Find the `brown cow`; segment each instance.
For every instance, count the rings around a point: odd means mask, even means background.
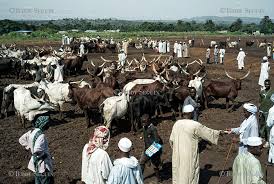
[[[218,81],[212,80],[204,89],[203,94],[204,98],[204,102],[205,108],[208,108],[208,99],[210,96],[216,98],[216,99],[221,98],[226,98],[226,108],[228,111],[229,101],[229,100],[233,102],[233,105],[231,106],[231,110],[234,108],[235,104],[235,100],[238,94],[238,91],[241,90],[241,80],[245,79],[250,73],[250,68],[249,70],[245,76],[241,78],[237,78],[231,77],[225,70],[226,75],[233,80],[226,82],[222,81]]]
[[[68,96],[72,99],[73,103],[77,103],[81,110],[83,110],[86,119],[87,127],[90,127],[90,119],[92,118],[89,116],[93,114],[93,112],[99,112],[99,107],[102,102],[107,98],[115,95],[113,89],[109,88],[110,87],[98,88],[91,89],[87,88],[80,88],[76,86],[69,83],[69,92]]]
[[[68,76],[72,74],[79,74],[81,73],[81,69],[83,65],[84,61],[88,61],[87,55],[85,54],[82,56],[78,56],[67,58],[66,58],[63,60],[64,64],[64,70],[67,74]]]

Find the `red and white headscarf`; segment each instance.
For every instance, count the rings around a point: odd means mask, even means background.
[[[100,149],[106,150],[108,147],[110,137],[110,133],[108,128],[104,126],[98,126],[100,127],[96,127],[94,131],[94,135],[91,137],[90,138],[87,150],[87,154],[91,154],[98,148],[102,148]]]

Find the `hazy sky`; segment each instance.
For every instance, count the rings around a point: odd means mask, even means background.
[[[140,19],[159,20],[176,20],[184,18],[189,18],[199,16],[225,16],[248,17],[258,17],[260,18],[267,15],[274,19],[274,13],[273,9],[274,5],[274,0],[164,0],[86,0],[0,0],[0,19],[49,19],[72,18],[114,18],[132,20]]]

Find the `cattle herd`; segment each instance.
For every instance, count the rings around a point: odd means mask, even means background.
[[[101,41],[94,39],[75,39],[61,51],[58,47],[44,46],[21,47],[14,44],[0,46],[0,77],[18,81],[18,83],[1,84],[1,117],[5,119],[10,117],[14,110],[19,123],[24,127],[38,114],[48,113],[53,114],[59,113],[59,121],[68,120],[64,106],[68,103],[74,109],[80,109],[84,116],[86,124],[81,124],[84,128],[99,124],[103,124],[111,128],[115,121],[118,126],[124,126],[116,122],[122,119],[130,124],[132,132],[141,129],[140,118],[143,114],[148,114],[153,120],[166,113],[170,113],[176,118],[181,117],[183,102],[189,94],[189,87],[196,88],[196,100],[200,105],[201,110],[207,109],[212,98],[217,99],[222,98],[226,99],[226,109],[230,111],[235,110],[238,93],[242,86],[241,82],[252,74],[252,67],[248,67],[242,72],[241,76],[235,77],[233,72],[226,70],[224,66],[219,72],[230,80],[224,80],[216,78],[212,78],[208,68],[212,66],[205,63],[205,49],[209,44],[212,48],[215,44],[237,50],[240,44],[247,47],[255,47],[255,39],[246,40],[244,44],[240,39],[231,42],[229,37],[224,41],[208,41],[206,46],[204,39],[185,41],[191,44],[193,54],[199,41],[204,47],[198,51],[204,53],[186,59],[173,57],[172,51],[163,55],[155,53],[153,45],[157,44],[157,40],[141,39],[135,43],[131,41],[129,45],[129,53],[123,71],[116,54],[120,48],[120,42],[113,43],[108,39]],[[54,82],[54,65],[59,62],[63,64],[64,82]],[[79,49],[81,41],[85,46],[85,54],[79,55]],[[257,42],[257,47],[263,47],[262,43]],[[131,51],[138,54],[131,55]],[[231,100],[232,106],[228,107]]]

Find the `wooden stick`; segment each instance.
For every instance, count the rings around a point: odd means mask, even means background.
[[[224,164],[221,172],[223,172],[226,166],[229,156],[233,146],[234,142],[233,141],[234,137],[233,136],[232,141],[229,148],[225,161],[225,163]],[[220,183],[222,175],[220,175],[220,176],[217,183],[218,184]]]

